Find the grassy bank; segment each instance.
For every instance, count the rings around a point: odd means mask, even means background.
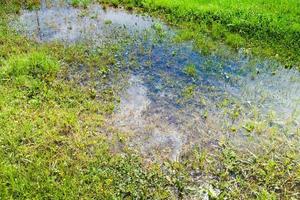
[[[209,48],[210,51],[218,48],[220,41],[236,48],[242,47],[247,48],[247,52],[250,52],[256,55],[279,60],[287,67],[294,67],[299,68],[300,58],[299,50],[300,40],[300,3],[295,0],[283,0],[269,1],[256,0],[252,1],[244,0],[240,1],[222,0],[215,0],[211,1],[201,0],[99,0],[100,2],[115,5],[113,6],[124,5],[128,8],[139,7],[147,11],[158,14],[170,22],[175,24],[183,29],[184,39],[195,39],[198,43],[200,48]]]
[[[85,78],[96,76],[95,72],[101,71],[100,75],[114,70],[114,56],[119,47],[108,46],[99,53],[93,52],[89,46],[81,45],[66,46],[56,43],[44,44],[36,43],[17,34],[8,28],[8,20],[19,11],[21,5],[31,9],[39,5],[34,1],[7,1],[0,3],[0,199],[193,199],[201,199],[205,193],[212,199],[299,199],[300,193],[299,134],[287,135],[274,128],[264,124],[264,129],[258,133],[259,123],[254,122],[249,129],[249,135],[261,134],[268,139],[257,142],[257,147],[248,151],[232,145],[227,139],[216,141],[215,148],[207,147],[195,148],[183,156],[180,162],[148,163],[126,146],[123,135],[105,123],[114,109],[117,96],[112,88],[99,91],[94,88],[95,82],[85,82],[81,84],[71,78],[72,70],[79,66],[91,70],[76,71],[77,75]],[[195,67],[191,65],[184,69],[185,74],[195,76]],[[197,31],[191,31],[189,37],[184,37],[189,31],[185,31],[181,37],[187,39]],[[105,76],[96,79],[105,85]],[[151,7],[136,1],[134,5]],[[159,5],[154,2],[151,6]],[[81,6],[80,1],[77,6]]]

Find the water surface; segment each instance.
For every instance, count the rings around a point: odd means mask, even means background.
[[[283,69],[277,62],[246,56],[242,51],[230,53],[230,56],[222,56],[212,53],[208,55],[194,49],[192,42],[174,43],[172,38],[177,31],[164,25],[158,20],[117,9],[110,8],[104,11],[100,5],[91,5],[86,9],[72,7],[66,3],[57,1],[48,2],[44,1],[39,11],[23,11],[18,20],[11,24],[19,31],[29,37],[41,42],[49,42],[58,41],[67,43],[88,42],[97,45],[102,44],[106,41],[117,43],[126,38],[132,39],[118,58],[118,63],[110,67],[119,67],[125,75],[122,81],[117,81],[112,84],[125,84],[124,90],[118,91],[121,98],[120,103],[108,122],[119,130],[129,134],[129,145],[151,159],[157,158],[177,160],[184,153],[196,145],[201,146],[212,146],[220,141],[224,137],[229,138],[237,145],[254,147],[262,139],[268,139],[268,134],[275,130],[287,135],[292,135],[298,132],[299,127],[300,77],[297,71]],[[193,66],[194,74],[187,73],[187,66]],[[249,143],[249,136],[255,142]]]

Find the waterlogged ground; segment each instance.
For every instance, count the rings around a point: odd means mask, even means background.
[[[214,55],[203,55],[194,51],[190,44],[173,44],[167,39],[154,44],[150,43],[144,43],[139,47],[135,44],[127,53],[136,60],[131,64],[137,67],[132,73],[126,95],[122,98],[120,111],[117,115],[118,127],[123,127],[123,130],[135,130],[138,134],[138,138],[134,135],[134,140],[137,146],[141,145],[144,153],[154,153],[161,156],[168,155],[169,158],[178,159],[181,153],[188,151],[193,145],[216,145],[223,137],[229,137],[236,145],[247,146],[258,145],[263,136],[259,134],[265,132],[270,134],[274,131],[280,130],[284,133],[292,134],[297,132],[299,125],[299,95],[298,90],[300,85],[298,72],[291,70],[278,70],[278,66],[270,61],[265,61],[250,59],[239,53],[229,59]],[[249,142],[248,138],[250,131],[258,134],[251,134],[251,139],[255,143]]]
[[[172,30],[158,20],[117,9],[110,8],[105,10],[99,5],[91,5],[87,8],[74,8],[65,3],[54,1],[50,2],[42,1],[42,8],[37,11],[23,11],[18,19],[11,24],[16,30],[40,42],[52,42],[56,41],[68,43],[87,42],[95,46],[117,44],[126,39],[125,47],[116,57],[117,62],[113,63],[110,67],[120,69],[121,78],[114,80],[112,75],[109,84],[121,89],[116,91],[120,96],[120,102],[107,123],[128,135],[128,145],[150,159],[166,159],[179,160],[180,156],[191,149],[195,145],[212,147],[224,138],[230,138],[233,143],[239,146],[253,149],[263,140],[268,140],[268,135],[278,130],[291,138],[298,133],[300,104],[300,77],[298,71],[282,69],[277,63],[270,60],[257,59],[247,55],[242,49],[238,52],[230,53],[226,47],[222,47],[218,53],[205,54],[193,48],[193,42],[177,43],[173,41],[176,30]]]
[[[130,14],[124,11],[113,9],[104,10],[100,5],[94,5],[90,6],[86,9],[75,8],[71,6],[63,1],[41,1],[41,10],[31,11],[23,10],[19,20],[11,24],[19,31],[24,34],[41,42],[45,42],[62,41],[68,43],[72,43],[82,41],[89,42],[98,45],[104,41],[108,41],[117,43],[120,37],[124,38],[128,32],[132,33],[140,33],[153,25],[154,23],[151,18],[147,17],[137,16],[133,14]]]

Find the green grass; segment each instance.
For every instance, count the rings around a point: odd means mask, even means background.
[[[18,13],[21,6],[34,9],[36,1],[7,1],[0,1],[0,199],[175,199],[191,199],[204,190],[213,199],[300,199],[300,182],[299,133],[287,135],[268,125],[267,121],[262,131],[257,118],[242,125],[249,130],[249,139],[245,138],[245,143],[252,142],[257,132],[268,139],[256,141],[249,151],[230,144],[227,139],[216,139],[215,144],[216,148],[206,147],[196,148],[184,155],[181,162],[147,163],[136,153],[127,148],[118,148],[124,146],[122,133],[115,131],[105,123],[114,109],[116,100],[115,92],[111,89],[100,91],[95,90],[93,80],[83,86],[67,78],[76,66],[82,65],[91,70],[79,76],[88,77],[96,76],[93,71],[98,70],[101,77],[98,81],[105,83],[107,75],[115,70],[111,66],[116,62],[114,57],[120,47],[110,46],[98,53],[91,50],[89,46],[81,45],[65,46],[61,44],[39,44],[22,37],[10,30],[7,25],[7,21],[12,14]],[[235,47],[243,46],[246,42],[244,34],[239,34],[220,23],[210,25],[205,23],[196,27],[208,31],[213,30],[211,36],[206,38],[201,37],[195,38],[196,31],[183,31],[178,40],[195,39],[198,47],[209,46],[205,51],[209,53],[210,49],[218,47],[212,40],[223,38],[225,42]],[[141,6],[164,11],[167,15],[176,10],[165,10],[177,4],[183,7],[202,4],[207,6],[208,11],[213,6],[203,1],[153,1],[152,5],[143,4],[139,0],[124,2],[134,6]],[[182,96],[187,99],[196,94],[196,85],[191,85],[183,89]],[[195,66],[189,65],[183,71],[192,78],[197,72]],[[256,7],[250,3],[243,3],[245,12]],[[268,4],[261,4],[257,12],[267,12]],[[222,107],[230,107],[232,103],[228,99],[222,103]],[[171,18],[187,20],[186,16],[181,18],[178,13]],[[216,0],[212,4],[221,9]],[[274,8],[283,10],[286,5]],[[227,6],[236,5],[227,1]],[[179,13],[189,13],[186,11],[175,11]],[[281,15],[294,15],[286,12]],[[204,119],[210,114],[207,110]],[[194,26],[199,19],[195,17]],[[204,180],[207,184],[202,184],[200,180]],[[205,7],[195,6],[200,10]],[[233,112],[234,118],[239,117]],[[160,26],[155,29],[160,32]],[[236,130],[228,133],[235,134]],[[242,9],[238,5],[235,9]],[[106,137],[109,133],[113,137]]]
[[[256,153],[254,148],[246,151],[242,151],[238,148],[231,145],[225,142],[221,142],[220,146],[221,152],[214,152],[201,149],[198,152],[197,150],[187,159],[191,161],[188,167],[201,172],[202,176],[208,175],[207,179],[211,179],[213,177],[211,184],[220,189],[219,194],[210,193],[210,197],[218,199],[258,199],[262,200],[279,199],[298,199],[300,195],[299,192],[300,187],[299,184],[300,167],[298,154],[298,150],[274,141],[270,146],[266,145],[260,149],[261,153]]]
[[[184,73],[189,76],[195,78],[197,77],[197,70],[195,65],[191,64],[190,64],[186,66],[183,70]]]
[[[14,79],[18,78],[23,77],[26,79],[44,79],[48,77],[52,77],[56,75],[56,74],[59,70],[59,65],[58,61],[54,60],[49,57],[44,53],[38,52],[34,52],[32,53],[23,55],[11,56],[4,64],[1,70],[1,78]]]
[[[117,150],[118,145],[122,146],[121,133],[104,132],[109,128],[105,123],[106,117],[110,115],[114,108],[115,100],[114,92],[108,89],[100,92],[93,89],[92,82],[84,86],[66,78],[66,74],[70,75],[70,71],[81,63],[88,69],[99,69],[100,75],[106,74],[113,70],[110,65],[114,63],[114,56],[118,49],[112,46],[102,50],[99,54],[90,52],[90,47],[82,45],[77,45],[66,47],[61,44],[37,44],[12,32],[7,26],[8,14],[17,13],[21,5],[17,2],[0,2],[0,136],[0,199],[140,199],[146,197],[153,199],[163,199],[170,198],[173,194],[172,190],[183,181],[170,164],[165,167],[165,172],[155,163],[146,165],[139,155],[126,149]],[[113,134],[109,140],[105,134]],[[164,175],[170,170],[169,176]],[[89,78],[95,74],[88,74]]]
[[[79,87],[77,84],[59,79],[57,75],[62,72],[59,68],[59,62],[41,49],[39,50],[30,49],[31,52],[20,55],[11,55],[0,69],[1,75],[0,94],[0,143],[1,147],[0,152],[0,195],[2,199],[45,199],[49,198],[60,199],[96,198],[105,199],[122,199],[128,196],[137,198],[147,196],[160,199],[171,194],[167,187],[169,183],[162,175],[160,169],[154,166],[144,167],[140,158],[129,152],[120,153],[112,151],[111,144],[104,135],[98,133],[98,129],[104,126],[105,115],[109,113],[111,104],[98,96],[106,94],[97,94],[98,98],[90,92],[89,88]]]
[[[299,50],[300,46],[300,3],[296,0],[252,0],[240,0],[238,1],[226,0],[136,0],[98,0],[101,2],[111,2],[133,6],[142,8],[146,11],[157,14],[168,21],[181,27],[184,31],[189,32],[190,38],[202,39],[204,35],[211,37],[219,43],[223,41],[234,48],[246,47],[256,55],[279,60],[288,67],[294,67],[299,68],[300,58]],[[206,48],[207,45],[201,45],[200,48]],[[214,47],[209,49],[213,51],[215,45],[210,45]]]
[[[91,2],[91,0],[71,0],[71,5],[75,7],[80,7],[87,8],[88,6]]]

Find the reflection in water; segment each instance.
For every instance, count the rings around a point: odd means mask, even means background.
[[[276,128],[283,132],[296,132],[299,126],[300,77],[298,71],[281,69],[276,63],[269,61],[263,61],[247,57],[241,52],[237,53],[230,58],[226,58],[215,55],[203,55],[193,49],[190,43],[174,44],[171,38],[174,32],[163,29],[167,34],[161,38],[161,34],[146,36],[145,31],[151,29],[150,33],[155,33],[155,21],[148,17],[144,17],[114,9],[103,10],[100,6],[92,5],[87,9],[82,10],[68,6],[51,6],[48,2],[44,2],[42,9],[37,12],[24,11],[17,22],[12,23],[14,27],[28,36],[44,42],[59,41],[69,42],[88,41],[96,44],[108,40],[115,42],[124,38],[124,35],[139,36],[134,38],[134,42],[128,45],[119,63],[130,78],[124,80],[129,85],[120,93],[121,102],[113,117],[112,124],[122,131],[132,133],[130,145],[141,151],[144,155],[165,158],[178,159],[181,153],[187,151],[194,145],[213,145],[223,136],[229,137],[238,145],[254,145],[244,141],[248,131],[266,132],[268,128]],[[195,68],[194,75],[184,72],[187,65]],[[254,142],[259,142],[259,138],[255,138]]]
[[[135,130],[138,136],[138,143],[147,153],[150,145],[155,151],[158,140],[162,146],[158,148],[160,152],[151,151],[156,157],[167,154],[171,159],[178,159],[181,153],[187,151],[194,145],[211,145],[216,143],[224,136],[229,137],[236,145],[253,146],[245,137],[249,131],[259,132],[268,132],[269,128],[279,130],[283,133],[296,132],[299,127],[299,105],[300,96],[298,92],[300,88],[300,77],[298,71],[281,69],[273,65],[279,65],[270,61],[264,61],[247,58],[241,53],[227,59],[214,55],[203,55],[197,52],[187,43],[173,44],[167,37],[158,42],[141,40],[127,47],[125,55],[129,55],[126,65],[135,66],[131,71],[133,77],[143,81],[132,83],[132,79],[125,94],[130,95],[131,101],[127,101],[126,95],[122,97],[120,112],[124,112],[123,108],[129,107],[126,118],[135,123],[125,122],[127,130]],[[140,107],[140,100],[144,100],[143,114],[137,116],[129,111]],[[195,66],[196,76],[190,75],[185,72],[186,66]],[[255,134],[253,140],[258,144],[263,137]],[[130,126],[141,121],[143,125]],[[145,98],[140,98],[139,90],[143,91],[142,96]],[[130,58],[136,58],[133,64]],[[123,122],[121,118],[117,118]]]
[[[181,149],[182,143],[182,137],[177,129],[175,125],[170,124],[167,120],[163,119],[164,110],[158,113],[151,113],[151,117],[147,113],[150,108],[152,102],[148,96],[148,89],[144,86],[142,81],[138,77],[133,75],[130,79],[128,88],[122,98],[119,111],[115,114],[114,118],[115,124],[120,130],[126,131],[131,130],[135,132],[134,136],[134,140],[131,145],[136,145],[140,147],[144,154],[146,154],[150,152],[157,151],[156,153],[163,155],[167,154],[170,158],[175,160],[179,154]]]
[[[17,22],[13,23],[17,30],[28,36],[44,42],[56,41],[75,42],[81,40],[87,39],[97,43],[104,40],[106,38],[117,39],[123,35],[125,31],[138,32],[144,31],[146,29],[151,27],[154,23],[151,18],[138,16],[116,9],[103,10],[101,6],[97,5],[93,5],[84,10],[67,6],[61,7],[50,7],[49,9],[44,1],[39,11],[24,11]]]

